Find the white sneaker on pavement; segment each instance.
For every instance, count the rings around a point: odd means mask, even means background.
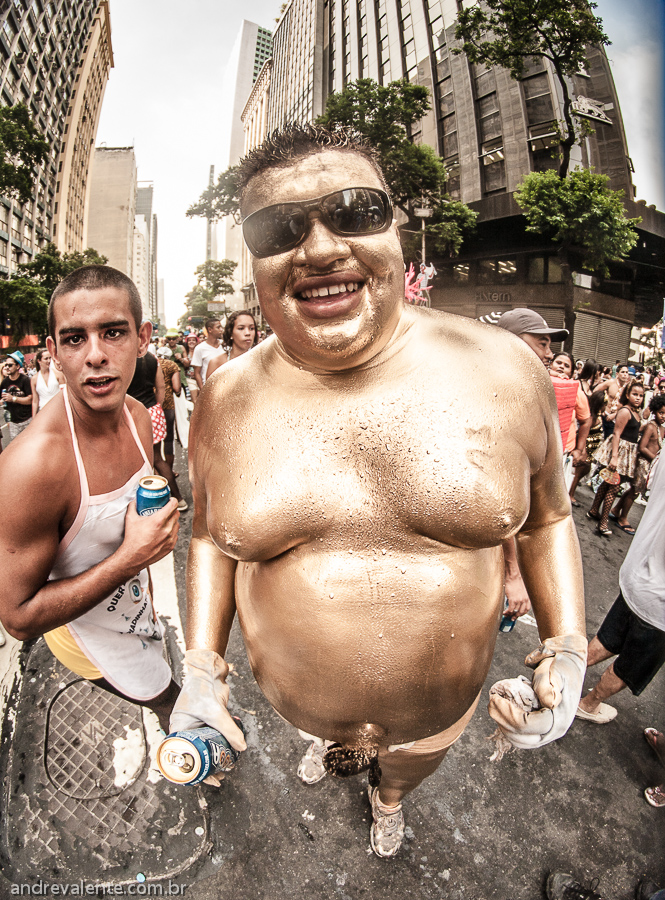
[[[370,785],[367,790],[372,809],[373,822],[370,833],[370,841],[372,849],[377,856],[384,858],[389,858],[395,855],[400,848],[405,832],[405,823],[401,803],[395,807],[387,807],[379,802],[379,789]]]
[[[325,742],[321,742],[313,741],[300,761],[297,772],[299,778],[306,784],[314,784],[323,779],[326,774],[326,770],[323,764],[323,755],[327,748]]]

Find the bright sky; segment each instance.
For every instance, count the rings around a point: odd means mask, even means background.
[[[186,218],[185,212],[207,185],[210,164],[215,164],[217,175],[226,165],[227,124],[223,119],[224,100],[222,88],[226,63],[244,18],[273,31],[281,0],[246,0],[242,4],[205,0],[190,0],[184,7],[181,0],[110,0],[114,65],[106,91],[96,143],[110,146],[134,146],[139,180],[154,182],[154,210],[158,217],[158,277],[165,280],[167,325],[174,325],[184,310],[183,297],[195,283],[194,270],[205,260],[205,220]],[[664,0],[598,0],[598,13],[613,44],[608,49],[620,98],[630,152],[635,168],[637,195],[665,211],[663,97]]]

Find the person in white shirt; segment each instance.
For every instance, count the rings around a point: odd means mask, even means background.
[[[638,697],[665,663],[665,467],[659,455],[653,463],[648,484],[650,495],[649,501],[619,573],[620,594],[588,647],[588,667],[615,656],[615,660],[605,670],[596,686],[581,699],[576,716],[599,724],[605,724],[616,718],[617,710],[603,702],[627,687]]]
[[[215,318],[211,318],[206,321],[205,325],[207,336],[205,341],[200,343],[195,347],[192,359],[192,366],[194,370],[194,376],[199,389],[201,390],[206,379],[208,366],[211,359],[220,353],[221,347],[221,339],[223,331],[222,325],[219,319]]]

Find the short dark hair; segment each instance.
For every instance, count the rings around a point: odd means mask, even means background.
[[[216,323],[220,323],[221,320],[217,317],[211,317],[207,319],[206,318],[205,325],[206,330],[209,330],[210,326]]]
[[[238,318],[243,315],[248,316],[253,320],[255,327],[255,336],[253,346],[255,346],[258,340],[258,329],[256,325],[256,321],[252,313],[247,310],[241,310],[230,313],[226,322],[222,338],[222,345],[228,348],[232,347],[232,334],[235,323]]]
[[[357,153],[367,160],[375,170],[387,193],[390,193],[380,165],[378,153],[364,137],[350,128],[339,126],[329,128],[320,125],[292,123],[281,130],[273,131],[261,144],[239,162],[236,172],[236,186],[241,208],[248,184],[255,176],[269,169],[288,167],[297,161],[319,152],[327,150],[337,150]]]
[[[111,287],[123,290],[127,293],[131,315],[138,331],[141,325],[143,315],[141,297],[133,281],[126,275],[113,267],[102,265],[89,265],[76,269],[64,278],[55,289],[49,301],[47,316],[49,334],[57,344],[55,320],[55,302],[58,297],[80,290],[97,290]]]
[[[665,395],[659,394],[654,394],[651,398],[648,408],[653,415],[659,410],[665,406]]]

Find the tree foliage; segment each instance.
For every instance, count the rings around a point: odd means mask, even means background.
[[[607,275],[609,262],[625,258],[636,244],[638,236],[634,226],[642,220],[626,218],[622,192],[609,189],[609,177],[586,170],[575,170],[562,179],[552,170],[531,173],[524,178],[515,196],[527,219],[527,230],[549,236],[563,247],[577,249],[581,252],[583,267]]]
[[[49,146],[32,122],[27,108],[21,103],[10,107],[0,107],[0,194],[16,199],[26,205],[32,198],[35,176],[35,170],[45,159],[49,151]]]
[[[522,77],[527,59],[534,56],[544,57],[551,62],[559,82],[563,98],[563,121],[558,128],[560,140],[560,157],[559,174],[564,177],[568,172],[571,149],[584,129],[577,124],[572,113],[569,79],[587,65],[588,45],[606,45],[610,43],[602,28],[602,21],[593,14],[597,4],[588,0],[483,0],[482,4],[459,10],[455,35],[464,45],[452,52],[466,54],[471,62],[506,68],[516,80]]]
[[[215,223],[226,216],[233,216],[237,223],[239,223],[239,199],[236,173],[238,167],[232,166],[220,174],[216,183],[207,188],[196,203],[189,207],[186,214],[189,217],[202,216]]]
[[[47,332],[47,320],[46,316],[49,299],[59,282],[68,274],[81,266],[95,264],[104,264],[109,260],[90,247],[83,252],[61,254],[53,243],[49,244],[29,262],[19,265],[16,274],[8,281],[0,280],[0,308],[11,323],[13,340],[16,344],[24,334],[31,332],[42,335]]]
[[[316,122],[327,127],[343,126],[351,129],[365,137],[373,148],[378,151],[381,165],[395,204],[406,212],[410,201],[422,197],[431,202],[445,192],[445,169],[441,160],[429,145],[412,143],[409,130],[421,120],[430,107],[430,96],[427,88],[404,80],[392,82],[383,86],[370,79],[360,79],[349,84],[342,92],[329,94],[325,112]]]
[[[457,255],[465,235],[475,227],[477,214],[461,202],[449,200],[446,193],[446,171],[441,159],[428,144],[414,144],[409,135],[411,129],[430,108],[430,94],[426,87],[412,84],[405,80],[392,82],[384,87],[369,79],[360,79],[346,87],[344,91],[329,95],[324,115],[316,121],[331,128],[338,126],[349,127],[366,138],[379,154],[381,166],[395,204],[408,214],[410,205],[423,203],[433,209],[433,216],[426,221],[426,231],[434,240],[430,245],[440,255]]]
[[[430,108],[430,94],[428,88],[402,80],[383,86],[370,79],[360,79],[348,85],[342,92],[328,96],[325,112],[316,122],[330,128],[347,127],[364,136],[379,153],[380,163],[394,203],[408,215],[410,205],[415,201],[434,208],[438,221],[430,220],[428,230],[436,224],[438,230],[432,231],[440,253],[457,253],[464,235],[475,224],[476,214],[462,203],[449,204],[445,190],[446,172],[442,160],[429,145],[413,143],[409,133]],[[188,209],[187,216],[202,216],[213,222],[231,214],[239,222],[239,203],[236,168],[231,167],[219,175],[217,183],[204,191],[198,201]],[[438,209],[444,205],[449,207],[446,213]]]
[[[196,269],[197,282],[190,292],[185,296],[185,303],[187,310],[180,321],[185,322],[189,316],[209,316],[208,303],[221,296],[232,294],[234,289],[229,280],[233,277],[237,263],[231,260],[226,259],[222,260],[208,260]]]

